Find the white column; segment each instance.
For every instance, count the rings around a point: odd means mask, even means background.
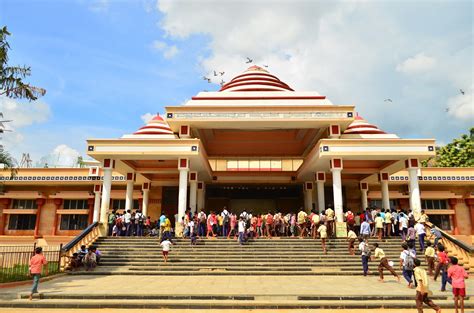
[[[333,168],[331,169],[332,175],[333,187],[334,209],[337,223],[338,222],[343,222],[343,211],[342,190],[342,181],[341,176],[342,168]]]
[[[147,189],[145,189],[141,192],[143,192],[142,201],[142,213],[145,217],[145,219],[148,215],[147,214],[149,198],[149,190]]]
[[[189,205],[193,214],[196,212],[197,208],[197,172],[192,171],[194,172],[190,172],[189,179]]]
[[[99,221],[101,202],[100,204],[101,198],[100,185],[97,185],[94,192],[95,196],[94,201],[93,222],[97,222]],[[96,190],[97,189],[99,190]]]
[[[409,191],[410,207],[415,217],[420,215],[421,213],[421,202],[419,185],[418,178],[418,168],[410,168],[408,169],[409,175]]]
[[[326,209],[325,204],[325,198],[324,187],[326,179],[326,173],[324,172],[317,172],[315,175],[315,179],[317,183],[317,191],[318,205],[318,209],[320,213],[324,211]]]
[[[112,168],[104,168],[103,171],[103,177],[104,175],[103,181],[101,205],[100,214],[100,222],[106,227],[107,227],[108,219],[108,212],[110,204],[111,183],[112,181]]]
[[[323,181],[318,181],[317,183],[317,187],[318,205],[318,209],[320,213],[324,211],[326,209],[325,206],[325,197],[324,188],[325,182]]]
[[[179,169],[179,183],[178,204],[178,221],[175,222],[180,222],[184,216],[186,210],[187,200],[187,191],[188,173],[189,169],[187,168],[183,168]]]
[[[304,210],[307,212],[309,212],[312,208],[313,199],[312,201],[313,196],[312,194],[313,192],[313,183],[311,182],[305,182],[304,195],[305,196],[304,201],[304,206],[305,204]]]
[[[199,210],[204,209],[204,182],[198,182],[197,197],[197,208],[196,212],[201,211]]]
[[[367,207],[368,209],[368,190],[366,189],[361,189],[361,199],[362,205],[362,209],[364,212]]]
[[[385,210],[390,209],[390,205],[389,190],[388,181],[383,180],[379,183],[381,183],[382,199],[382,208]]]
[[[126,185],[126,190],[125,209],[126,211],[130,210],[131,212],[133,209],[133,197],[134,181],[132,180],[127,180]]]

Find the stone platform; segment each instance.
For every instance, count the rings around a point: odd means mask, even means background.
[[[173,276],[162,277],[141,275],[136,277],[115,275],[114,276],[68,275],[44,283],[40,286],[41,298],[30,301],[26,299],[30,286],[25,286],[2,290],[2,298],[0,302],[1,309],[10,307],[49,308],[73,308],[90,309],[105,308],[128,309],[189,309],[209,310],[213,309],[264,310],[293,310],[340,309],[360,309],[380,311],[382,309],[414,310],[415,306],[414,289],[408,289],[404,283],[398,283],[392,278],[381,284],[376,277],[312,276]],[[439,292],[440,282],[431,282],[431,288],[434,292],[433,301],[444,308],[452,308],[453,304],[451,292]],[[469,281],[466,308],[474,311],[474,282]]]

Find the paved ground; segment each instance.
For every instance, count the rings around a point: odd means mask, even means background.
[[[403,295],[414,296],[415,290],[407,288],[405,282],[398,283],[389,275],[384,283],[377,282],[377,277],[318,276],[261,276],[257,277],[249,276],[104,276],[72,276],[67,275],[42,283],[39,289],[41,293],[72,294],[145,294],[174,295],[178,294],[223,295],[260,295],[264,296],[273,295],[277,296],[292,295],[370,295],[374,296],[385,295]],[[4,298],[9,294],[14,297],[20,292],[29,292],[30,286],[28,285],[11,288],[7,288],[0,290]],[[436,296],[446,294],[439,291],[441,283],[431,281],[430,288]],[[467,291],[468,295],[474,296],[474,280],[467,280]]]
[[[181,309],[177,310],[161,309],[154,309],[152,310],[133,310],[133,312],[148,313],[178,313],[182,312],[189,313],[220,313],[224,312],[235,313],[272,313],[276,310],[201,310],[186,310]],[[92,313],[99,311],[96,309],[72,309],[68,310],[62,309],[20,309],[16,308],[14,309],[2,308],[2,313],[28,313],[32,312],[39,313],[83,313]],[[304,310],[303,313],[364,313],[368,312],[373,313],[379,312],[388,313],[412,313],[417,311],[412,309],[408,310],[392,309],[373,309],[375,310],[360,309],[340,310],[332,309],[330,310]],[[113,309],[100,309],[100,313],[127,313],[131,310]],[[278,313],[301,313],[301,310],[278,310]],[[444,309],[442,313],[454,313],[454,310]],[[425,312],[435,312],[431,310],[425,309]],[[465,313],[472,313],[473,311],[466,310]]]

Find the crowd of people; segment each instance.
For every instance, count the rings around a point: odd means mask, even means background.
[[[95,247],[96,246],[91,246],[88,248],[83,244],[77,252],[73,253],[72,257],[70,257],[68,270],[74,271],[79,269],[83,267],[87,271],[93,270],[100,262],[101,254],[100,250]]]
[[[436,227],[432,227],[430,233],[432,241],[426,239],[426,225],[428,217],[423,210],[419,216],[399,210],[383,210],[375,208],[368,208],[362,212],[354,213],[350,210],[345,210],[343,218],[347,226],[348,254],[356,255],[355,242],[358,241],[358,249],[361,256],[363,276],[370,275],[369,262],[378,260],[379,281],[384,281],[384,270],[388,270],[399,282],[401,278],[394,270],[395,263],[388,259],[383,249],[383,238],[399,237],[401,241],[401,250],[398,265],[409,288],[416,288],[416,300],[418,311],[422,312],[423,302],[439,312],[439,308],[429,297],[429,276],[435,281],[441,276],[441,291],[446,291],[447,284],[452,284],[456,310],[460,308],[464,313],[465,279],[469,277],[464,268],[458,265],[458,259],[448,255],[446,249],[440,241],[443,235]],[[327,241],[336,236],[336,216],[332,207],[320,212],[312,210],[309,214],[301,208],[297,213],[268,212],[264,214],[253,214],[244,210],[239,214],[232,213],[224,207],[220,212],[211,211],[207,214],[202,210],[193,214],[189,208],[180,222],[182,234],[176,234],[169,217],[163,214],[153,223],[150,218],[143,215],[140,210],[119,212],[115,210],[108,215],[109,232],[110,236],[142,236],[146,235],[159,237],[163,253],[164,263],[168,262],[168,255],[175,236],[190,238],[191,244],[196,244],[197,239],[222,237],[235,239],[242,245],[251,239],[279,237],[284,236],[316,239],[320,239],[323,253],[327,253]],[[86,271],[94,269],[99,264],[101,253],[96,247],[82,247],[71,257],[69,269],[75,270],[83,266]],[[32,260],[30,271],[35,279],[31,295],[37,291],[38,269],[46,260],[36,255]],[[421,266],[420,259],[425,259],[428,273]],[[40,248],[35,254],[41,254]],[[369,243],[377,238],[377,242]]]
[[[140,209],[135,211],[129,210],[125,210],[121,213],[115,208],[108,214],[108,236],[144,236],[149,230],[151,226],[151,217],[143,214]]]

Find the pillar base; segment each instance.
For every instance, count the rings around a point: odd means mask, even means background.
[[[336,233],[336,237],[339,238],[347,238],[347,223],[345,222],[337,222],[335,223]]]
[[[103,237],[107,236],[108,234],[108,224],[106,224],[100,223],[98,227],[100,236]]]
[[[181,223],[177,222],[175,224],[175,237],[178,238],[183,238],[184,229]]]

